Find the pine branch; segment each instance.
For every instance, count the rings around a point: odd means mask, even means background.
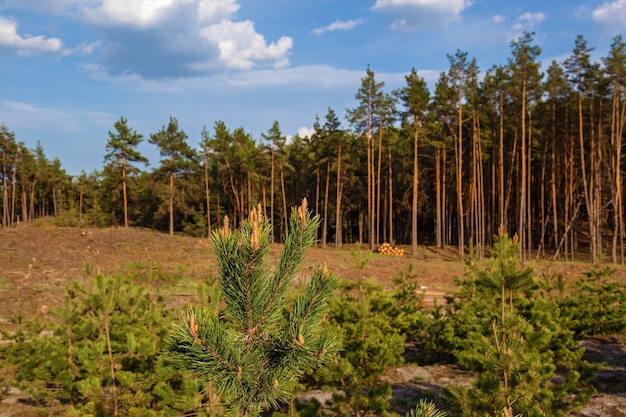
[[[270,292],[265,310],[262,315],[262,320],[269,320],[281,312],[283,306],[275,301],[283,298],[287,290],[293,283],[297,266],[301,263],[305,253],[315,243],[315,238],[320,221],[318,216],[311,218],[311,214],[308,210],[307,200],[304,198],[302,206],[292,209],[289,223],[290,227],[285,236],[285,242],[278,266],[270,280],[269,286]]]
[[[327,302],[337,285],[337,278],[324,268],[314,271],[313,276],[293,305],[288,305],[287,295],[306,250],[314,243],[319,217],[311,219],[304,200],[303,205],[292,213],[284,249],[274,273],[270,274],[266,259],[269,251],[271,226],[261,213],[260,207],[252,210],[248,219],[243,222],[238,230],[231,231],[226,218],[223,229],[213,233],[213,242],[219,268],[218,280],[226,305],[224,315],[235,320],[237,326],[228,329],[226,322],[202,308],[190,310],[172,335],[165,353],[175,365],[190,370],[210,383],[215,392],[235,407],[241,415],[248,415],[252,408],[263,406],[274,406],[291,395],[299,377],[305,372],[323,365],[337,348],[337,338],[331,333],[324,333],[320,328]]]

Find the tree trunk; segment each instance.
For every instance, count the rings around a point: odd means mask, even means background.
[[[342,245],[342,228],[341,205],[343,183],[341,179],[341,170],[342,148],[342,144],[340,139],[339,144],[337,162],[337,172],[336,193],[337,191],[336,200],[335,225],[335,248],[340,249]]]
[[[57,199],[56,190],[56,186],[54,186],[52,187],[53,197],[53,205],[54,217],[57,217],[58,215]]]
[[[458,134],[456,140],[455,154],[456,160],[456,185],[458,221],[458,249],[460,256],[464,257],[464,246],[465,242],[464,227],[465,229],[464,220],[463,186],[462,178],[463,174],[463,133],[462,129],[463,123],[463,113],[462,90],[459,85],[458,90]]]
[[[552,115],[551,138],[551,154],[550,159],[552,167],[551,168],[551,192],[553,224],[554,245],[556,246],[559,242],[558,221],[557,193],[556,180],[556,172],[557,168],[556,159],[556,103],[554,99],[552,105]]]
[[[288,229],[288,222],[289,222],[287,209],[287,205],[285,189],[284,172],[281,167],[280,175],[281,181],[281,189],[283,205],[283,213],[285,232],[286,233]]]
[[[329,198],[330,176],[330,159],[327,160],[326,181],[325,186],[324,209],[323,217],[322,222],[322,230],[321,247],[324,248],[326,247],[328,223],[328,202]]]
[[[210,204],[210,191],[209,187],[208,166],[208,161],[205,156],[204,166],[205,188],[206,211],[207,213],[207,237],[211,238],[211,225]]]
[[[8,192],[7,169],[7,156],[6,151],[3,154],[3,226],[8,228],[9,222],[9,211]]]
[[[270,224],[272,225],[271,230],[271,242],[273,243],[275,242],[274,225],[275,225],[274,220],[274,205],[275,183],[275,154],[274,145],[272,142],[271,161],[271,175],[270,198]]]
[[[499,104],[499,113],[500,111],[499,120],[499,156],[498,160],[499,168],[499,179],[498,183],[499,187],[499,222],[498,226],[502,226],[506,231],[508,227],[507,217],[505,215],[505,181],[504,158],[504,114],[503,116],[504,108],[504,97],[501,93]]]
[[[84,187],[81,183],[80,187],[79,196],[79,220],[82,221],[83,204],[84,192]]]
[[[618,256],[618,240],[620,249],[620,263],[624,264],[624,232],[622,183],[621,168],[622,152],[621,139],[623,135],[624,122],[626,119],[626,102],[620,104],[620,88],[619,81],[616,81],[613,91],[612,104],[611,131],[611,147],[613,151],[612,166],[614,178],[613,185],[614,211],[613,210],[614,223],[612,247],[612,256],[613,262],[617,262]]]
[[[388,202],[389,236],[389,241],[392,245],[395,244],[393,232],[393,173],[392,164],[391,143],[388,146],[388,193],[389,191]]]
[[[435,150],[435,165],[436,209],[436,222],[435,226],[436,248],[443,248],[443,238],[442,234],[443,228],[443,206],[442,202],[443,198],[443,188],[445,188],[445,183],[442,188],[441,167],[441,150],[438,146]]]
[[[128,229],[128,211],[127,194],[126,175],[126,171],[125,162],[123,158],[122,163],[122,168],[123,190],[123,198],[124,220],[124,227]]]
[[[377,245],[380,244],[380,224],[381,212],[380,208],[381,200],[381,172],[382,152],[383,132],[383,128],[382,117],[379,123],[379,133],[378,154],[376,182],[376,191],[375,193],[376,197],[375,201],[376,205],[376,225],[375,242]]]
[[[27,203],[27,194],[25,186],[26,185],[22,183],[21,207],[22,219],[23,222],[28,222],[29,220],[28,208]]]
[[[417,233],[418,229],[417,225],[418,205],[418,196],[419,174],[418,161],[419,117],[415,114],[413,119],[414,129],[413,152],[413,178],[412,203],[411,207],[412,213],[412,229],[411,236],[413,257],[417,257],[417,252],[418,238]],[[437,204],[437,220],[436,227],[438,228],[440,221],[440,217],[439,182],[438,150],[437,148],[436,169],[436,182],[437,190],[436,194]],[[437,246],[440,247],[440,237],[438,229],[437,231]]]
[[[370,251],[374,249],[375,235],[374,231],[375,227],[374,201],[375,197],[374,174],[374,164],[373,155],[374,151],[373,146],[373,140],[371,122],[371,102],[370,104],[370,114],[368,115],[367,138],[368,143],[367,146],[367,155],[368,163],[367,161],[368,175],[368,230],[369,242],[368,242]]]
[[[528,110],[529,119],[528,122],[527,157],[527,179],[526,183],[527,189],[526,196],[527,200],[525,205],[527,213],[526,214],[526,236],[527,248],[526,252],[528,256],[532,255],[533,248],[532,227],[532,208],[531,204],[532,198],[532,164],[531,166],[532,158],[532,114],[530,110]]]
[[[107,349],[109,360],[109,366],[111,381],[113,388],[112,392],[113,406],[113,416],[118,416],[118,404],[117,389],[115,379],[115,364],[112,351],[109,322],[108,311],[107,315],[104,320],[106,340],[107,344]]]
[[[545,238],[547,222],[546,215],[546,189],[545,185],[546,181],[547,159],[545,156],[548,154],[548,141],[544,141],[544,146],[543,153],[544,157],[542,160],[541,176],[540,187],[540,211],[541,215],[540,219],[541,229],[541,233],[539,241],[539,246],[537,252],[537,258],[543,255],[545,251]]]
[[[526,240],[527,192],[527,154],[526,145],[527,141],[526,132],[526,80],[525,77],[522,81],[522,90],[521,95],[522,99],[521,108],[521,142],[520,153],[521,159],[520,198],[520,202],[518,226],[518,230],[520,257],[522,261],[526,259],[526,254],[527,244]]]
[[[17,169],[15,165],[14,166],[12,180],[12,187],[11,194],[12,192],[11,202],[11,206],[10,225],[13,226],[16,220],[15,215],[16,196],[17,180]]]
[[[173,207],[174,191],[174,177],[173,173],[170,173],[169,180],[169,232],[170,236],[174,236],[174,211]]]
[[[581,164],[581,168],[583,188],[583,196],[589,220],[590,236],[590,256],[591,260],[595,261],[597,256],[596,249],[596,238],[594,220],[594,210],[590,193],[590,184],[588,183],[588,179],[586,167],[586,161],[584,147],[584,134],[583,130],[584,124],[583,120],[582,97],[583,99],[582,91],[579,91],[578,98],[578,117],[579,139],[579,148]],[[593,160],[591,162],[593,165]]]

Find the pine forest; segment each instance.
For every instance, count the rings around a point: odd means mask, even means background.
[[[449,66],[430,87],[415,68],[409,71],[401,88],[389,91],[368,66],[343,121],[332,107],[314,121],[314,133],[308,137],[285,135],[276,119],[259,138],[219,120],[191,138],[173,115],[157,132],[137,132],[122,115],[105,135],[102,169],[69,176],[59,159],[49,159],[41,145],[27,146],[5,124],[0,125],[1,224],[0,247],[0,415],[132,416],[415,417],[558,417],[624,415],[626,404],[626,308],[623,149],[626,119],[626,44],[621,36],[614,37],[607,56],[592,60],[594,48],[578,35],[570,56],[543,69],[533,32],[513,40],[507,62],[482,71],[466,51],[448,54]],[[143,141],[157,148],[161,158],[153,167],[138,148]],[[447,255],[436,265],[422,255],[428,251]],[[428,285],[447,285],[432,289],[419,281],[430,265]],[[314,251],[318,265],[307,264],[306,251]],[[366,269],[383,258],[386,269]]]
[[[208,237],[226,215],[237,227],[259,203],[272,223],[272,240],[280,243],[288,227],[288,208],[307,198],[313,212],[322,218],[317,238],[323,247],[363,241],[371,250],[386,242],[415,249],[420,244],[457,247],[459,252],[483,258],[500,228],[518,239],[521,259],[544,257],[567,260],[582,252],[592,262],[603,257],[623,264],[625,252],[623,146],[626,111],[626,44],[621,35],[614,38],[607,56],[592,61],[593,49],[580,34],[574,41],[572,52],[564,61],[541,66],[541,50],[528,31],[511,43],[508,62],[483,69],[467,52],[459,50],[448,55],[449,65],[431,89],[415,68],[408,73],[404,87],[390,92],[368,67],[355,94],[355,106],[345,110],[345,121],[332,108],[316,118],[311,137],[286,137],[276,119],[258,139],[241,127],[228,127],[221,120],[197,133],[198,139],[191,139],[173,115],[157,133],[137,132],[123,116],[109,130],[101,170],[69,176],[58,159],[49,160],[40,144],[31,148],[19,140],[6,124],[0,128],[1,223],[5,228],[43,216],[53,216],[68,225],[143,227],[166,232]],[[144,140],[157,147],[161,157],[153,168],[136,147]]]

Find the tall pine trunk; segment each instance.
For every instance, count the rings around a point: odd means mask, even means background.
[[[521,160],[521,167],[520,202],[518,228],[520,259],[522,261],[526,259],[527,241],[526,235],[527,197],[527,185],[528,177],[527,168],[526,131],[526,80],[525,77],[522,81],[522,87],[521,124],[521,146],[520,150]]]
[[[337,162],[337,168],[336,191],[336,201],[335,224],[335,248],[340,249],[342,245],[342,227],[341,206],[343,183],[341,179],[342,178],[341,173],[342,145],[341,139],[339,142]]]
[[[126,160],[122,159],[122,166],[123,198],[124,220],[124,227],[128,229],[128,205],[127,194],[126,173],[125,161]]]
[[[174,192],[174,177],[173,173],[170,173],[169,180],[169,232],[170,236],[174,236],[174,212],[173,208]]]
[[[209,187],[208,166],[208,161],[205,156],[204,166],[205,188],[206,211],[207,213],[207,237],[211,237],[211,225],[210,204],[210,191]]]
[[[412,212],[412,230],[411,228],[412,251],[413,257],[417,257],[418,234],[417,220],[418,212],[418,194],[419,176],[418,159],[419,119],[417,115],[414,115],[413,119],[414,129],[413,152],[413,167],[412,200],[411,210]],[[439,182],[438,150],[437,148],[436,169],[436,181],[437,191],[436,193],[437,205],[436,209],[437,217],[436,227],[439,228],[440,222],[440,215]],[[440,247],[440,236],[438,228],[437,230],[437,246]]]
[[[463,185],[462,177],[463,173],[463,113],[462,90],[460,85],[458,88],[458,134],[456,140],[455,152],[456,162],[456,188],[457,200],[458,232],[458,250],[460,255],[464,257],[464,251],[465,239],[464,230],[465,226],[464,221]]]
[[[330,178],[330,159],[328,159],[327,162],[326,179],[325,188],[324,207],[324,211],[322,221],[322,230],[321,247],[325,249],[327,241],[328,219],[328,202],[329,198]]]

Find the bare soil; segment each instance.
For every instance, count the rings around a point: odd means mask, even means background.
[[[27,319],[50,310],[61,304],[69,280],[85,281],[98,272],[108,274],[125,271],[137,267],[154,267],[187,283],[207,278],[213,274],[215,265],[207,239],[179,236],[171,236],[150,230],[133,228],[112,228],[104,229],[57,227],[44,222],[0,231],[0,330],[11,331],[17,318]],[[341,249],[314,247],[307,254],[301,269],[302,274],[309,275],[313,267],[326,263],[327,267],[345,280],[354,281],[371,278],[385,287],[391,287],[398,271],[407,271],[411,265],[430,302],[454,291],[454,277],[463,277],[464,265],[454,248],[440,249],[421,245],[414,257],[410,247],[403,247],[405,256],[392,256],[369,252],[366,246],[344,245]],[[582,344],[587,350],[589,359],[604,364],[596,382],[598,394],[576,415],[590,417],[599,416],[626,416],[626,335],[607,338],[586,339]],[[467,377],[457,368],[446,366],[423,367],[412,365],[392,369],[386,376],[393,385],[395,400],[408,401],[417,396],[437,394],[441,387],[453,382],[469,383]],[[540,279],[548,279],[560,273],[570,284],[591,268],[589,264],[579,260],[570,262],[539,260],[532,262]],[[26,405],[27,397],[12,390],[9,395],[0,395],[0,416],[37,416],[35,409]],[[626,267],[616,266],[616,279],[626,282]],[[180,291],[176,302],[190,301],[195,294]],[[282,246],[273,245],[271,256],[277,256]]]

